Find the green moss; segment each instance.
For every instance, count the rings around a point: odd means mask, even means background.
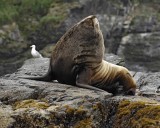
[[[55,0],[21,0],[23,1],[17,0],[1,0],[0,3],[0,25],[15,21],[18,17],[18,19],[24,17],[24,16],[26,17],[30,16],[29,17],[34,15],[35,16],[41,16],[45,15],[48,11],[48,9],[51,3],[55,2]]]
[[[84,119],[76,123],[73,128],[92,128],[92,119],[91,118],[87,118],[85,119]]]
[[[52,4],[48,14],[45,16],[41,18],[40,23],[43,25],[48,23],[51,24],[51,23],[56,26],[60,25],[64,20],[65,18],[66,20],[67,14],[67,10],[72,8],[78,5],[76,2],[70,3],[66,3],[61,1],[57,1],[53,3]]]
[[[115,125],[125,128],[130,126],[131,127],[143,127],[145,128],[150,127],[154,127],[158,126],[160,119],[160,106],[159,104],[151,103],[153,104],[143,101],[145,102],[136,101],[138,102],[131,102],[127,100],[121,101],[118,107],[118,111],[116,117],[116,121]]]
[[[63,22],[63,21],[67,15],[67,10],[70,8],[74,7],[75,4],[64,2],[60,0],[18,0],[1,0],[0,3],[0,26],[14,22],[17,22],[21,31],[23,32],[23,34],[27,36],[31,31],[36,31],[38,27],[42,26],[41,25],[50,24],[54,26],[58,25]]]
[[[30,17],[35,16],[37,17],[45,15],[48,11],[48,9],[51,3],[52,3],[56,0],[20,0],[22,1],[18,0],[1,0],[0,3],[0,25],[1,25],[13,22],[25,17]]]
[[[28,11],[30,15],[42,15],[42,16],[48,12],[48,8],[49,8],[51,3],[55,1],[56,0],[31,0],[33,1],[29,0],[25,0],[21,1],[18,1],[17,6],[19,7],[18,9],[21,14],[27,14]],[[16,4],[16,1],[15,2]]]
[[[0,9],[0,25],[7,24],[12,22],[16,20],[15,19],[18,17],[18,13],[15,8],[11,7],[5,7],[7,8]]]
[[[48,16],[44,16],[40,21],[42,25],[47,23],[55,25],[59,25],[65,18],[67,16],[63,15],[56,16],[52,15],[54,16],[50,15],[46,15]]]
[[[14,106],[14,109],[27,108],[34,108],[41,109],[45,109],[49,107],[49,104],[46,102],[41,102],[36,100],[30,99],[29,100],[25,100],[16,102],[13,106]]]

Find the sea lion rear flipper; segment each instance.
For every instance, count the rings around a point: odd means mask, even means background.
[[[90,85],[88,84],[90,84],[91,76],[91,71],[92,70],[88,69],[84,68],[86,69],[82,69],[82,71],[80,71],[76,78],[76,85],[79,87],[89,89],[100,91],[104,91],[100,89],[92,86]]]
[[[33,80],[42,81],[51,82],[49,81],[55,80],[54,76],[50,68],[49,68],[48,72],[43,76],[18,76],[18,78],[30,79]]]

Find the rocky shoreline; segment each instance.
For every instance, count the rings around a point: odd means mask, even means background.
[[[49,60],[48,58],[40,58],[36,59],[32,59],[26,60],[22,67],[18,69],[15,73],[6,75],[1,77],[0,80],[0,127],[5,128],[9,127],[12,128],[33,128],[37,127],[42,128],[105,128],[120,128],[143,127],[155,127],[155,128],[160,126],[160,97],[159,93],[160,83],[160,73],[151,73],[135,72],[131,72],[138,84],[136,96],[124,96],[120,95],[114,96],[107,92],[101,92],[80,88],[75,87],[70,85],[66,85],[55,82],[43,82],[31,80],[23,79],[19,79],[18,76],[30,75],[35,76],[40,76],[47,72]],[[106,60],[116,64],[124,65],[123,61],[119,57],[112,54],[105,55]]]

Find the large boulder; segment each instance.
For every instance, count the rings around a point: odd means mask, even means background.
[[[46,82],[31,80],[23,79],[19,79],[18,76],[42,76],[47,72],[49,63],[49,59],[47,58],[32,59],[25,61],[24,65],[15,73],[6,75],[0,78],[0,118],[0,126],[7,128],[7,127],[26,128],[30,127],[31,128],[37,127],[41,128],[48,127],[71,128],[69,127],[78,128],[83,128],[85,127],[90,128],[94,127],[99,128],[106,128],[117,127],[121,128],[138,127],[158,127],[160,124],[160,104],[156,98],[152,100],[152,95],[133,96],[114,96],[106,91],[102,92],[80,88],[69,85],[61,84],[56,82]],[[140,78],[144,78],[146,74],[142,73],[138,73],[132,72],[133,75],[138,84],[137,91],[137,95],[141,95],[141,85],[143,82]],[[120,64],[121,58],[120,61],[116,61],[114,55],[106,55],[107,59],[116,64]],[[160,82],[158,77],[154,77],[157,81],[153,83],[150,78],[150,84],[145,84],[146,86],[150,86],[151,92],[153,91],[152,84],[158,84]],[[156,90],[158,86],[154,88]],[[146,96],[149,98],[144,98]]]
[[[137,84],[140,91],[140,95],[142,96],[149,97],[160,102],[160,72],[157,72],[153,73],[136,73],[135,78],[136,76],[140,78],[138,79],[137,80]]]
[[[124,58],[127,66],[128,67],[132,70],[139,71],[150,71],[154,72],[159,71],[160,67],[160,55],[159,57],[160,49],[159,44],[160,40],[159,35],[160,37],[160,31],[159,33],[160,27],[160,23],[158,19],[158,18],[152,16],[146,17],[148,16],[138,16],[134,18],[130,24],[130,26],[128,29],[129,33],[125,36],[124,35],[119,45],[119,47],[117,53],[120,56]]]
[[[19,69],[21,65],[24,60],[23,58],[18,56],[19,55],[24,52],[27,48],[27,44],[25,42],[17,24],[15,23],[13,23],[9,25],[5,25],[1,28],[0,29],[0,61],[0,76],[4,74],[11,73],[11,72],[15,72],[18,67]]]

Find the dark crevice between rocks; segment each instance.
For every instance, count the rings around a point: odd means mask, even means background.
[[[107,112],[106,111],[107,115],[107,116],[105,128],[112,128],[115,120],[115,115],[116,115],[119,103],[119,101],[110,100],[112,101],[107,100],[105,104],[106,104],[107,110],[106,108]]]

